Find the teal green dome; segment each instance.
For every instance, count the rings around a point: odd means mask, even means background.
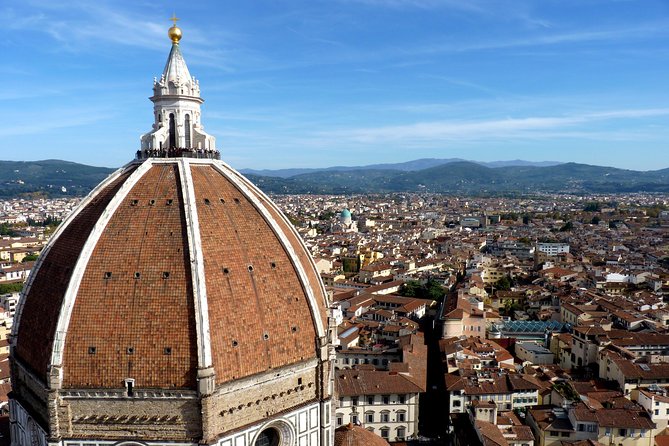
[[[351,212],[347,209],[343,209],[340,215],[343,218],[350,218],[351,216]]]

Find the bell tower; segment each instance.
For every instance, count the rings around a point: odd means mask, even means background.
[[[215,151],[215,138],[205,132],[201,122],[201,113],[200,106],[204,101],[200,96],[199,81],[191,76],[179,46],[182,35],[181,29],[176,26],[177,18],[173,16],[171,20],[175,23],[168,29],[168,36],[172,42],[172,47],[160,79],[154,78],[153,91],[153,96],[149,98],[154,104],[154,122],[152,130],[141,137],[141,159],[152,155],[163,156],[168,151],[180,150],[203,151]]]

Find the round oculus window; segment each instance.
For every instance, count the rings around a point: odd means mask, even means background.
[[[280,442],[280,434],[278,430],[272,427],[271,427],[262,431],[258,436],[255,441],[254,446],[279,446]]]

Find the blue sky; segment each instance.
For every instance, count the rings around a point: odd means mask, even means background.
[[[318,167],[398,162],[419,158],[462,158],[483,161],[518,159],[569,161],[641,170],[669,168],[669,1],[660,0],[260,0],[175,2],[78,0],[1,0],[0,16],[5,32],[0,48],[4,63],[0,67],[0,159],[27,160],[58,158],[95,165],[120,166],[130,159],[139,146],[139,136],[152,125],[151,87],[154,75],[159,77],[171,46],[166,34],[174,11],[184,34],[181,47],[192,74],[201,81],[204,129],[216,136],[222,158],[237,168]]]

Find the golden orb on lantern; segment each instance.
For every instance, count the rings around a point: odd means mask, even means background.
[[[168,32],[168,36],[172,42],[176,44],[177,43],[181,40],[182,36],[182,32],[180,28],[176,26],[176,22],[179,20],[174,14],[173,16],[170,20],[174,22],[173,26],[169,28]]]

